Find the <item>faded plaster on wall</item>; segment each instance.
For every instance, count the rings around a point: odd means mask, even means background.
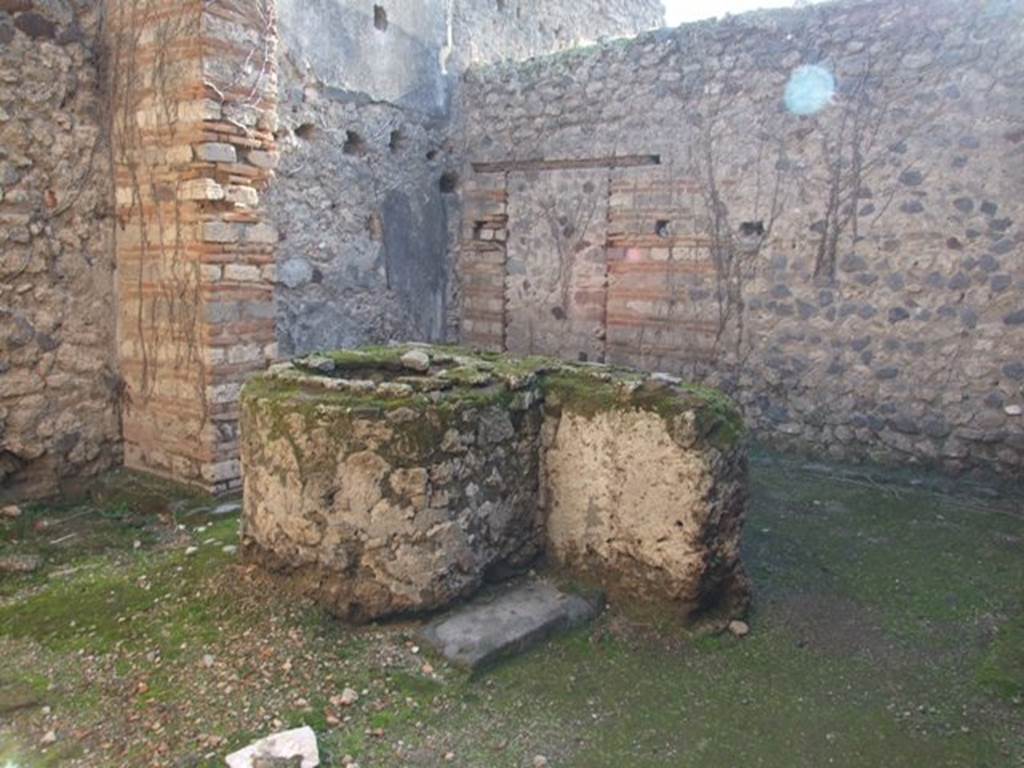
[[[374,3],[351,0],[317,0],[313,3],[280,0],[281,127],[282,161],[266,202],[282,235],[279,253],[278,326],[282,353],[399,339],[440,340],[451,337],[453,286],[450,257],[458,223],[456,195],[462,158],[450,140],[450,106],[459,73],[472,60],[528,56],[573,45],[582,16],[588,17],[587,28],[596,35],[628,33],[654,25],[660,18],[651,0],[591,0],[590,9],[537,0],[497,4],[487,0],[398,0],[378,3],[387,14],[386,30],[374,24]]]
[[[523,60],[535,56],[588,44],[607,38],[627,37],[662,26],[664,21],[664,9],[660,0],[589,0],[585,2],[561,3],[550,0],[452,0],[454,7],[452,23],[454,44],[452,69],[459,72],[472,65],[491,63],[503,60]]]

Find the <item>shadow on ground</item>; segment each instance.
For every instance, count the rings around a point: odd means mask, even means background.
[[[745,536],[746,560],[757,590],[749,637],[690,636],[663,617],[646,617],[615,605],[596,623],[470,680],[414,646],[412,623],[346,629],[307,604],[281,594],[263,574],[236,562],[237,508],[125,473],[112,474],[85,499],[24,509],[20,518],[0,521],[0,555],[40,555],[44,564],[34,573],[0,576],[0,766],[215,766],[228,751],[272,730],[309,723],[319,733],[325,765],[530,767],[540,755],[552,766],[727,766],[880,768],[1024,765],[1024,494],[924,475],[809,463],[762,453],[752,463],[753,502]],[[348,686],[360,693],[347,707],[340,694]]]

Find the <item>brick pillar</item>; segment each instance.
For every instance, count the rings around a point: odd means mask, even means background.
[[[462,191],[462,229],[459,243],[457,272],[460,295],[460,339],[464,344],[485,350],[506,351],[506,271],[508,228],[507,197],[507,174],[471,175]]]
[[[111,0],[109,7],[115,177],[118,224],[116,243],[119,302],[118,331],[119,364],[124,383],[123,427],[126,465],[222,492],[240,486],[238,455],[238,393],[247,375],[264,368],[276,355],[273,291],[275,230],[263,220],[259,200],[275,165],[276,94],[274,0]]]

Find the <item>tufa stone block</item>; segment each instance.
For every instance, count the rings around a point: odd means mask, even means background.
[[[212,179],[204,178],[192,179],[184,182],[180,185],[178,195],[179,199],[184,200],[215,201],[223,200],[225,197],[225,191],[223,187]]]
[[[205,242],[218,243],[232,243],[237,242],[240,238],[238,225],[228,222],[217,220],[213,221],[204,222],[202,226],[202,238]]]
[[[245,158],[250,164],[262,169],[268,170],[272,170],[277,167],[280,158],[279,153],[260,150],[250,150],[247,154]]]
[[[246,282],[259,282],[263,279],[260,266],[241,264],[229,264],[224,267],[224,279]]]
[[[256,189],[247,186],[235,185],[229,185],[225,190],[225,198],[230,202],[236,205],[252,208],[259,206],[259,195]]]
[[[196,159],[203,162],[224,163],[233,163],[237,162],[237,155],[235,146],[231,144],[219,142],[198,144],[194,148]]]
[[[245,234],[244,238],[246,242],[262,244],[275,244],[278,240],[278,233],[275,227],[269,224],[261,223],[245,226]]]

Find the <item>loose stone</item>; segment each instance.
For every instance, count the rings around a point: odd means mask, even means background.
[[[746,502],[746,465],[742,423],[734,405],[723,395],[682,387],[671,377],[542,359],[490,359],[419,346],[331,353],[337,367],[328,377],[305,366],[311,357],[296,362],[297,379],[266,375],[249,383],[243,396],[242,460],[245,482],[243,553],[312,592],[331,612],[355,622],[402,613],[438,609],[474,594],[490,577],[520,573],[543,553],[567,572],[588,576],[611,594],[628,599],[663,600],[686,619],[713,604],[731,616],[741,614],[750,596],[739,557],[739,539]],[[422,367],[430,360],[453,359],[460,367],[424,373],[423,380],[444,380],[449,386],[426,395],[398,379],[408,359]],[[350,390],[342,407],[309,385],[340,378],[374,387],[364,395]]]
[[[38,570],[42,564],[42,558],[36,555],[6,555],[0,557],[0,574],[29,574]]]
[[[242,508],[241,502],[235,501],[233,502],[226,502],[215,507],[210,513],[213,516],[226,516],[240,512]]]
[[[429,355],[425,352],[418,349],[414,349],[404,354],[400,359],[402,365],[410,370],[418,372],[425,372],[429,370],[431,362]]]
[[[349,707],[355,704],[359,700],[359,696],[358,692],[348,686],[343,691],[340,697],[338,697],[338,705],[345,707]]]
[[[728,630],[735,636],[741,638],[749,634],[750,628],[746,622],[739,620],[732,620],[728,626]]]
[[[308,726],[272,735],[260,740],[243,749],[227,756],[226,761],[228,768],[278,768],[283,765],[289,768],[316,768],[321,764],[316,736],[312,729]]]

